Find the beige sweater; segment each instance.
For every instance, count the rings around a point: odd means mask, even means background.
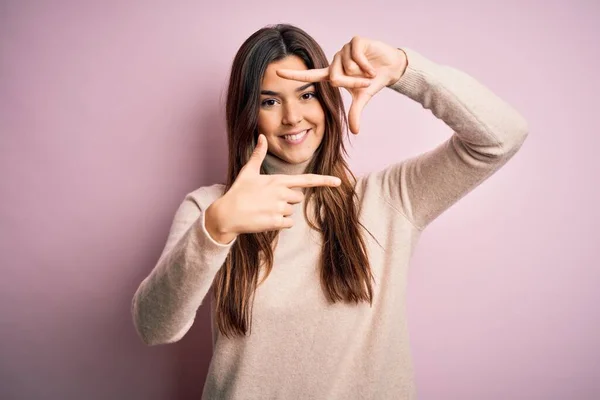
[[[303,217],[302,204],[295,205],[294,227],[281,233],[274,257],[274,269],[264,283],[257,288],[253,310],[252,333],[244,338],[228,339],[221,335],[213,322],[213,353],[202,399],[341,399],[416,399],[405,307],[407,275],[412,252],[424,227],[505,164],[520,148],[528,133],[527,123],[516,111],[467,74],[452,68],[434,63],[413,50],[403,49],[407,54],[409,64],[402,78],[390,88],[420,103],[448,125],[455,133],[445,142],[428,152],[358,178],[356,189],[360,200],[360,220],[377,239],[381,247],[366,233],[365,238],[375,280],[373,306],[339,303],[329,305],[321,288],[317,264],[321,243],[319,235],[308,227]],[[223,184],[200,188],[187,195],[178,209],[164,250],[155,267],[141,283],[133,298],[132,310],[135,326],[143,341],[149,345],[176,342],[184,336],[193,323],[198,308],[207,296],[213,280],[234,242],[225,245],[214,242],[204,227],[204,210],[223,193]],[[268,154],[263,166],[271,173],[302,173],[305,165],[290,165]]]

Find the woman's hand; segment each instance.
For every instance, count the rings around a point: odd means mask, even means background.
[[[351,94],[353,98],[349,113],[349,125],[351,133],[358,134],[360,126],[360,116],[364,108],[371,98],[383,88],[396,82],[403,74],[407,65],[407,57],[403,51],[382,42],[355,36],[336,53],[330,66],[326,68],[307,70],[298,70],[282,69],[277,71],[278,76],[283,78],[307,82],[314,82],[328,80],[333,86],[346,88]]]
[[[291,217],[293,213],[293,205],[302,202],[305,194],[291,188],[324,187],[338,187],[341,183],[340,179],[333,176],[314,174],[285,175],[261,175],[260,169],[268,149],[267,139],[261,133],[256,147],[248,162],[244,165],[230,189],[207,209],[207,215],[211,216],[205,221],[207,229],[213,238],[222,243],[228,243],[240,233],[253,233],[291,228],[294,223]]]

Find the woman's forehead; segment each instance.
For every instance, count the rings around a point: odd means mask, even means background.
[[[280,91],[284,91],[288,90],[293,93],[298,88],[299,84],[306,83],[306,82],[287,79],[279,77],[275,72],[279,69],[285,69],[306,70],[308,69],[300,57],[293,55],[280,60],[272,62],[268,65],[263,78],[261,90]]]

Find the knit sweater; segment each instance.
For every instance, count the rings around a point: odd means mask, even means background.
[[[405,301],[409,261],[422,232],[433,220],[504,165],[520,148],[528,133],[527,123],[520,114],[469,75],[451,67],[439,65],[413,50],[404,48],[409,64],[402,77],[389,88],[416,101],[451,128],[453,135],[430,151],[358,177],[355,188],[358,196],[360,221],[378,240],[364,234],[374,281],[374,297],[372,307],[367,303],[329,303],[321,287],[318,262],[323,239],[305,221],[301,203],[294,205],[294,227],[281,231],[274,253],[274,268],[266,280],[255,291],[251,335],[226,339],[216,327],[214,302],[208,294],[214,278],[236,240],[223,245],[211,238],[206,229],[204,210],[223,193],[224,185],[205,186],[187,194],[177,211],[163,252],[155,266],[136,291],[132,303],[133,320],[138,334],[148,346],[179,341],[192,326],[198,307],[206,300],[211,302],[213,353],[203,392],[203,399],[344,399],[416,399],[416,393],[407,326]],[[269,173],[300,174],[308,163],[290,165],[268,153],[262,167]]]

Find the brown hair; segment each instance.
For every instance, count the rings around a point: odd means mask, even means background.
[[[333,87],[327,82],[319,82],[315,84],[317,96],[325,113],[325,134],[305,172],[333,175],[341,178],[342,184],[335,188],[321,187],[305,189],[304,215],[307,219],[309,226],[322,234],[323,244],[320,260],[321,284],[328,299],[334,303],[340,300],[352,302],[368,301],[371,305],[373,297],[372,275],[365,244],[359,229],[358,208],[354,187],[356,180],[342,155],[347,155],[342,136],[345,129],[347,135],[347,119],[339,88]],[[226,115],[229,155],[228,173],[225,193],[229,190],[243,166],[247,163],[256,145],[258,134],[257,130],[261,82],[268,65],[291,55],[301,57],[308,69],[328,67],[329,63],[322,49],[314,39],[301,29],[287,24],[263,27],[254,33],[242,44],[233,61],[226,102]],[[251,324],[253,297],[256,288],[262,281],[258,282],[261,260],[265,262],[266,270],[263,282],[273,268],[273,244],[280,231],[269,231],[260,233],[240,234],[213,282],[218,327],[224,335],[246,335]],[[314,205],[315,222],[308,219],[307,208],[312,198]]]

